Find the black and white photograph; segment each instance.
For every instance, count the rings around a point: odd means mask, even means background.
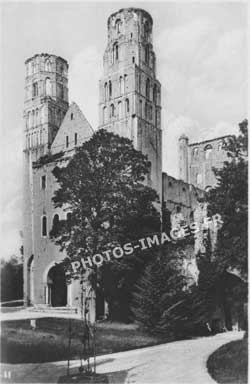
[[[0,318],[1,330],[0,379],[2,383],[194,384],[248,384],[248,69],[249,7],[247,1],[75,1],[65,0],[41,1],[3,0],[0,5],[1,24],[1,126],[2,130],[1,171],[1,229]]]

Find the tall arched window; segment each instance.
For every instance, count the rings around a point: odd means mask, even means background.
[[[51,96],[52,92],[50,91],[52,91],[51,86],[51,82],[50,78],[46,78],[45,83],[45,92],[46,96]]]
[[[38,96],[38,82],[34,82],[32,85],[32,97],[34,97]]]
[[[205,155],[205,159],[209,160],[208,159],[210,158],[212,150],[212,146],[211,145],[207,145],[204,149]]]
[[[146,101],[145,106],[144,114],[146,120],[148,117],[148,105]]]
[[[145,60],[146,64],[149,64],[149,55],[150,55],[149,51],[149,47],[150,46],[146,45],[145,50]]]
[[[142,117],[142,100],[140,100],[139,103],[139,116]]]
[[[39,125],[39,109],[36,109],[36,120],[35,118],[36,122],[36,126]]]
[[[35,125],[35,112],[33,109],[32,114],[32,127],[36,126]]]
[[[109,81],[109,98],[113,97],[112,96],[112,83],[113,82]]]
[[[30,129],[32,126],[32,112],[30,112],[28,113],[29,125],[28,123]]]
[[[113,104],[111,104],[110,109],[110,116],[111,118],[115,116],[115,108]]]
[[[51,63],[49,59],[46,59],[45,64],[45,71],[51,72],[52,68],[52,67]]]
[[[29,128],[30,126],[30,112],[28,112],[27,115],[26,128]]]
[[[157,101],[157,88],[156,84],[154,84],[153,91],[153,101],[156,105]]]
[[[150,81],[148,78],[146,81],[146,98],[150,99]]]
[[[46,216],[42,216],[42,236],[45,237],[47,236],[47,218]]]
[[[127,87],[127,81],[128,77],[125,73],[124,78],[124,93],[126,93]]]
[[[63,84],[60,84],[59,82],[58,87],[58,97],[62,99],[63,101],[64,97],[64,91]]]
[[[120,100],[118,103],[118,117],[121,118],[122,118],[122,103]]]
[[[149,34],[149,26],[148,21],[145,21],[144,26],[144,36],[146,40],[148,40]]]
[[[107,123],[108,119],[107,116],[108,118],[107,113],[107,108],[108,107],[104,106],[103,111],[103,122],[104,124]]]
[[[113,46],[113,53],[112,51],[113,59],[113,63],[114,63],[119,60],[119,47],[117,42],[115,42]]]
[[[104,85],[104,100],[106,101],[108,98],[108,88],[107,81]]]
[[[119,87],[120,95],[122,95],[124,90],[123,78],[124,77],[120,76],[119,81]]]
[[[120,19],[117,19],[116,22],[115,27],[116,25],[116,32],[119,33],[121,32],[121,27],[122,23]]]
[[[129,99],[126,99],[125,102],[125,113],[128,114],[130,109],[129,103]]]

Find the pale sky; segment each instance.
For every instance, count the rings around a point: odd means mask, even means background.
[[[24,94],[25,60],[34,54],[44,52],[51,53],[64,57],[69,63],[69,89],[70,101],[76,101],[95,130],[98,125],[98,81],[102,74],[102,59],[107,39],[106,23],[109,15],[119,9],[130,6],[143,8],[151,14],[154,20],[153,33],[154,46],[157,57],[157,75],[162,85],[163,170],[178,179],[177,140],[181,133],[187,134],[192,142],[236,132],[238,128],[238,123],[246,117],[247,105],[247,52],[246,33],[247,11],[246,4],[242,2],[204,2],[199,3],[187,2],[95,2],[9,2],[1,4],[2,60],[2,123],[1,160],[2,173],[1,256],[6,258],[17,252],[21,244],[19,232],[22,228],[21,216],[22,182],[22,118]]]

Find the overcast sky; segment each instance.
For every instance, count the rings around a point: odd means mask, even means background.
[[[157,57],[157,75],[162,85],[163,170],[178,179],[177,140],[181,133],[186,133],[192,142],[214,137],[238,131],[238,123],[246,117],[247,102],[246,67],[246,27],[247,15],[246,4],[239,2],[201,3],[183,2],[97,2],[70,2],[41,2],[25,3],[19,2],[2,4],[2,100],[3,138],[1,142],[2,174],[1,257],[7,257],[17,252],[21,242],[19,233],[21,229],[22,153],[22,121],[24,90],[24,60],[37,53],[47,52],[62,56],[69,61],[69,89],[70,101],[76,101],[95,130],[98,125],[98,81],[102,74],[102,59],[106,43],[106,23],[109,15],[120,8],[131,6],[143,8],[152,15],[154,22],[153,30],[154,46]]]

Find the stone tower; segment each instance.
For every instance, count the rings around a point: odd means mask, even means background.
[[[158,193],[161,198],[162,192],[162,142],[161,119],[161,86],[156,77],[156,58],[153,50],[152,37],[153,20],[149,13],[141,9],[133,8],[119,10],[108,18],[108,40],[103,60],[104,72],[103,76],[99,83],[99,127],[112,131],[133,141],[135,148],[147,155],[151,165],[151,173],[148,182]]]
[[[179,139],[179,146],[178,150],[179,162],[179,178],[185,182],[188,183],[189,181],[189,167],[188,154],[189,140],[187,136],[185,135],[181,135]]]
[[[25,87],[24,118],[24,151],[23,174],[23,226],[24,264],[24,275],[28,274],[28,270],[32,270],[32,266],[34,251],[34,240],[33,236],[34,218],[34,211],[33,207],[34,203],[33,182],[32,162],[37,160],[43,155],[48,154],[52,143],[68,108],[68,65],[66,61],[58,56],[45,54],[40,54],[32,57],[25,61],[26,69]],[[24,278],[24,293],[31,289],[25,285],[29,284],[28,280]]]

